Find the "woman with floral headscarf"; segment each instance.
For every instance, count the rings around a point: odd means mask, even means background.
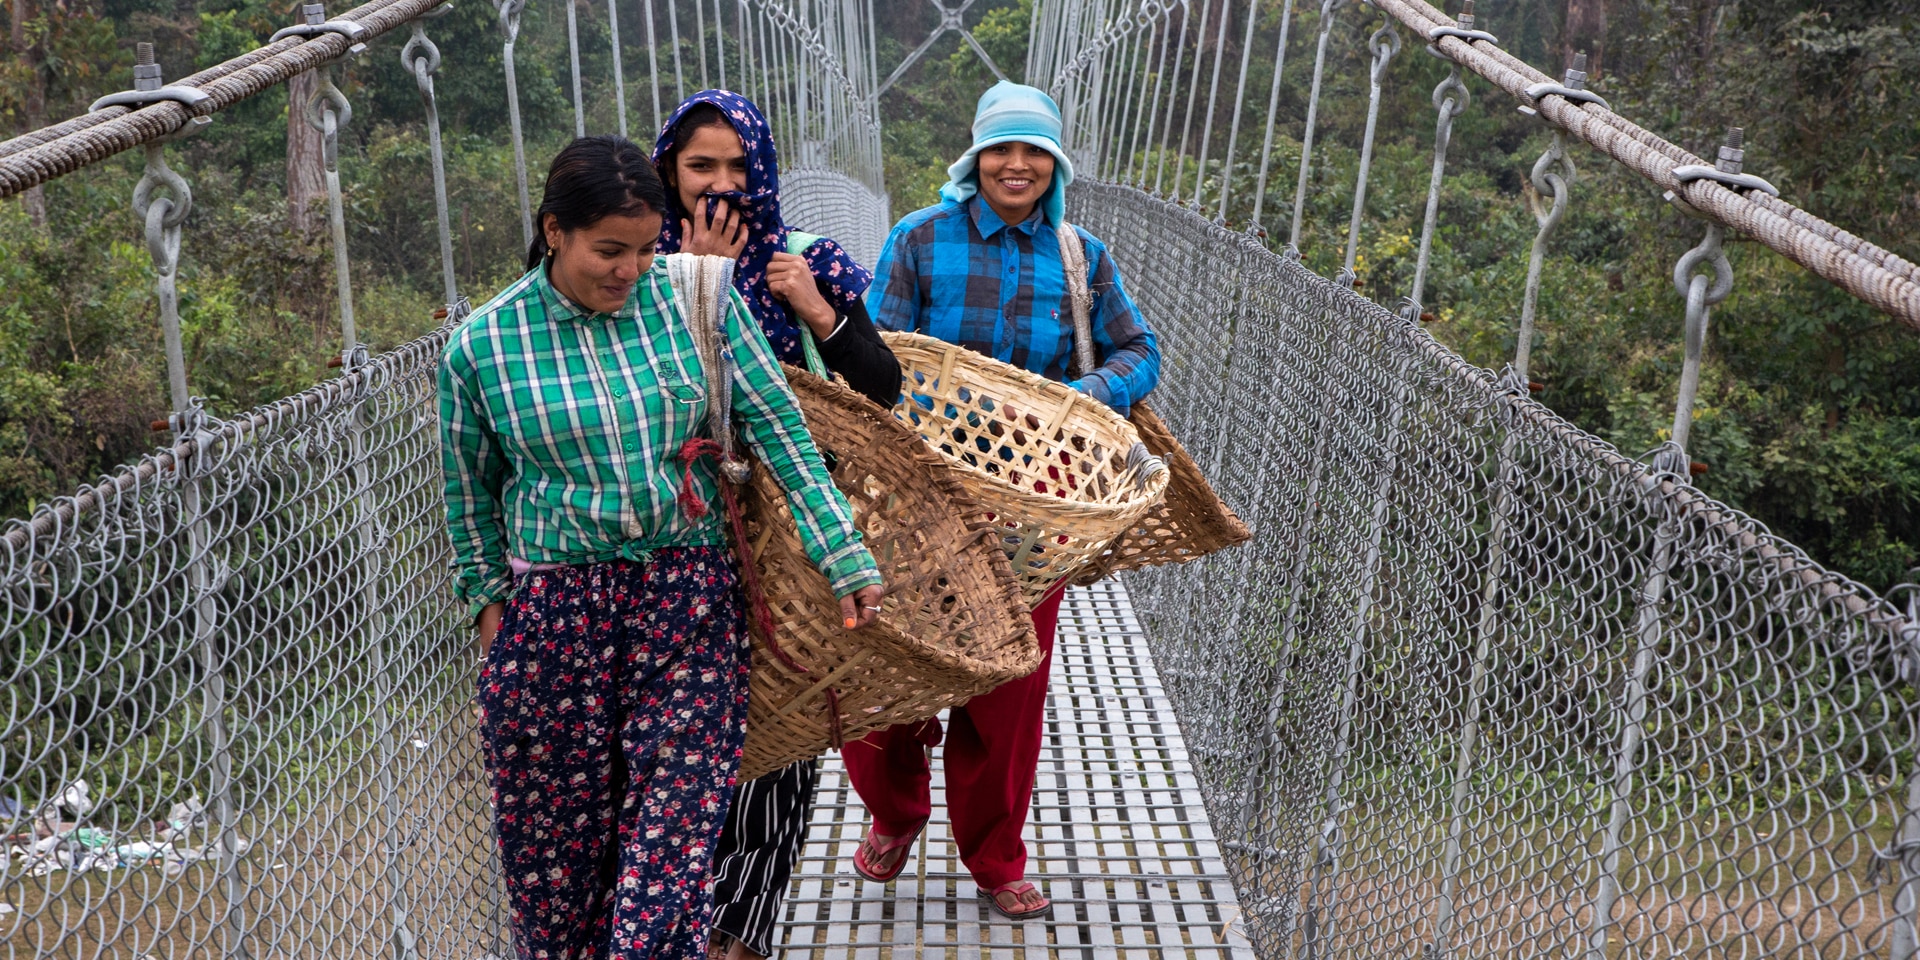
[[[873,277],[831,239],[792,231],[781,216],[777,155],[767,120],[751,101],[727,90],[704,90],[676,108],[658,140],[653,157],[668,187],[668,213],[659,243],[661,253],[684,252],[735,257],[734,283],[780,359],[796,366],[807,366],[809,337],[824,368],[882,407],[892,407],[901,386],[900,367],[868,316],[862,297]],[[809,759],[739,786],[715,855],[712,956],[746,958],[767,956],[791,870],[802,848],[817,777],[817,762]]]

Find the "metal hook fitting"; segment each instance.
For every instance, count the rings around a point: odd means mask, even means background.
[[[361,39],[368,32],[364,25],[354,21],[327,19],[323,3],[303,3],[301,10],[307,22],[283,28],[271,35],[269,44],[289,37],[310,38],[331,34],[341,35],[350,41],[350,45],[343,58],[357,57],[367,49]]]

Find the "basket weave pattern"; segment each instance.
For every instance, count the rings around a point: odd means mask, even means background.
[[[955,345],[917,334],[888,332],[883,334],[903,369],[903,397],[893,414],[948,460],[962,486],[989,509],[1028,603],[1036,602],[1059,581],[1071,577],[1143,518],[1161,499],[1169,481],[1167,470],[1141,471],[1128,457],[1140,439],[1133,427],[1104,405],[1076,390]]]
[[[877,623],[855,631],[844,630],[832,589],[807,558],[785,497],[767,469],[757,467],[743,494],[752,549],[777,626],[777,642],[782,652],[807,671],[795,671],[775,656],[755,627],[743,781],[810,757],[879,728],[923,719],[1036,669],[1042,658],[1028,611],[986,511],[956,480],[951,467],[908,430],[853,391],[790,367],[785,370],[817,447],[831,456],[832,473],[884,578],[886,594]]]
[[[1134,404],[1128,418],[1149,450],[1166,462],[1171,478],[1164,500],[1146,514],[1141,523],[1113,542],[1107,551],[1083,568],[1074,578],[1075,585],[1088,585],[1119,572],[1162,564],[1187,562],[1252,539],[1249,529],[1210,487],[1200,469],[1176,437],[1143,400]]]

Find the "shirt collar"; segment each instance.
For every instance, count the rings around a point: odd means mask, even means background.
[[[983,239],[990,239],[1008,226],[984,199],[981,195],[976,193],[967,203],[970,215]],[[1023,221],[1013,226],[1030,236],[1035,234],[1044,218],[1043,204],[1036,204],[1034,211]]]
[[[598,314],[575,302],[563,294],[552,284],[548,274],[548,263],[543,261],[537,269],[537,283],[550,316],[560,319],[585,320],[609,316],[616,319],[631,319],[637,315],[640,290],[646,283],[647,278],[644,274],[621,309],[611,314]],[[654,257],[654,267],[659,268],[661,264],[660,256]]]

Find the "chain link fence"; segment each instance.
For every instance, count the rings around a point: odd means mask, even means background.
[[[181,443],[6,528],[0,664],[9,694],[0,739],[7,844],[0,923],[11,957],[509,956],[484,781],[467,707],[475,656],[447,585],[433,369],[444,332],[380,357],[357,372],[232,421],[189,423]]]
[[[434,372],[445,329],[302,394],[225,422],[189,411],[179,443],[6,527],[0,538],[0,671],[7,695],[0,721],[0,816],[6,855],[0,873],[0,938],[8,957],[383,957],[476,959],[513,956],[491,834],[491,809],[469,705],[478,653],[448,585]],[[805,224],[874,249],[885,213],[853,202],[814,206]],[[854,181],[829,171],[796,171],[798,181]]]
[[[1920,780],[1914,760],[1920,627],[1883,599],[1814,563],[1750,519],[1701,495],[1680,476],[1627,457],[1526,398],[1526,387],[1467,364],[1412,324],[1244,236],[1132,188],[1092,182],[1070,191],[1071,217],[1109,242],[1134,295],[1160,330],[1168,366],[1155,404],[1257,535],[1244,549],[1130,578],[1258,947],[1264,957],[1912,957],[1920,842]]]

